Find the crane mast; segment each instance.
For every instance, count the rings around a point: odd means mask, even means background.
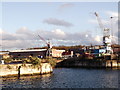
[[[37,36],[39,36],[41,40],[45,42],[47,46],[47,49],[46,56],[51,56],[52,52],[51,48],[52,50],[52,47],[50,41],[47,42],[44,38],[39,35]]]
[[[106,51],[106,53],[112,53],[111,43],[111,39],[110,30],[109,28],[104,28],[104,27],[100,18],[98,14],[99,13],[94,12],[96,13],[94,13],[97,18],[97,20],[101,29],[103,33],[103,42],[104,48]]]

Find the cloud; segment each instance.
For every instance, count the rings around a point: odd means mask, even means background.
[[[56,29],[51,31],[53,36],[53,39],[56,38],[60,39],[61,37],[61,39],[66,37],[66,33],[60,29]]]
[[[59,35],[65,36],[65,32],[60,29],[55,29],[57,30],[53,30],[52,32]]]
[[[53,18],[48,18],[50,19],[46,19],[42,22],[49,24],[59,26],[69,27],[73,26],[73,24],[66,21]]]
[[[98,23],[96,19],[89,19],[88,22],[93,24],[97,24]]]
[[[101,23],[103,26],[107,26],[111,24],[111,22],[107,20],[101,19]],[[90,19],[89,18],[88,23],[96,24],[99,25],[99,23],[97,19],[96,18],[94,19]]]
[[[33,31],[32,31],[27,28],[22,28],[18,29],[15,33],[11,33],[1,30],[0,36],[2,33],[2,36],[1,40],[0,40],[2,43],[2,48],[5,49],[24,49],[34,47],[39,47],[46,46],[45,42],[41,40],[38,36],[39,35],[45,39],[47,42],[48,38],[52,43],[53,47],[55,45],[91,45],[89,44],[97,45],[101,45],[102,43],[102,36],[97,36],[99,35],[94,36],[93,37],[92,32],[88,31],[84,32],[79,32],[73,33],[65,32],[61,29],[55,29],[50,31],[46,30],[39,30],[41,29]],[[114,42],[116,42],[118,38],[116,36],[114,39]],[[8,35],[10,36],[7,36]]]
[[[109,17],[118,17],[118,12],[111,11],[107,11],[105,12],[108,16],[109,14]]]
[[[97,35],[95,38],[96,41],[98,42],[102,41],[100,36]]]
[[[33,32],[26,28],[27,29],[23,28],[20,28],[20,29],[15,32],[17,33],[12,33],[6,32],[6,31],[1,29],[0,34],[2,37],[0,39],[3,40],[30,40],[34,38],[33,36]]]
[[[66,4],[62,4],[59,8],[59,9],[63,9],[73,7],[75,5],[72,3],[64,3]]]
[[[0,27],[0,33],[3,33],[3,31]]]
[[[63,5],[63,3],[57,8],[57,12],[59,15],[63,15],[64,17],[64,14],[69,14],[67,15],[72,14],[70,13],[71,11],[75,6],[75,4],[71,3],[64,3]]]

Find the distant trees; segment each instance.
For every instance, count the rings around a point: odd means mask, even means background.
[[[54,49],[62,49],[66,50],[73,49],[83,48],[85,46],[79,45],[75,45],[77,46],[53,46]]]
[[[83,48],[85,46],[79,45],[71,46],[67,46],[61,45],[63,46],[54,46],[51,48],[55,49],[64,50],[74,49],[75,47],[75,49],[79,48]],[[47,47],[36,47],[34,48],[27,48],[30,49],[47,49]]]

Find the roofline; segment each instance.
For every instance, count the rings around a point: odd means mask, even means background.
[[[26,52],[39,51],[46,51],[48,49],[37,49],[33,50],[13,50],[9,52]]]

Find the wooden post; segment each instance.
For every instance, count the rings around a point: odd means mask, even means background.
[[[119,64],[117,59],[117,68],[119,68]]]
[[[20,77],[20,70],[21,66],[19,66],[18,69],[18,80]]]
[[[110,63],[111,63],[111,69],[112,67],[112,63],[113,65],[112,59]]]

